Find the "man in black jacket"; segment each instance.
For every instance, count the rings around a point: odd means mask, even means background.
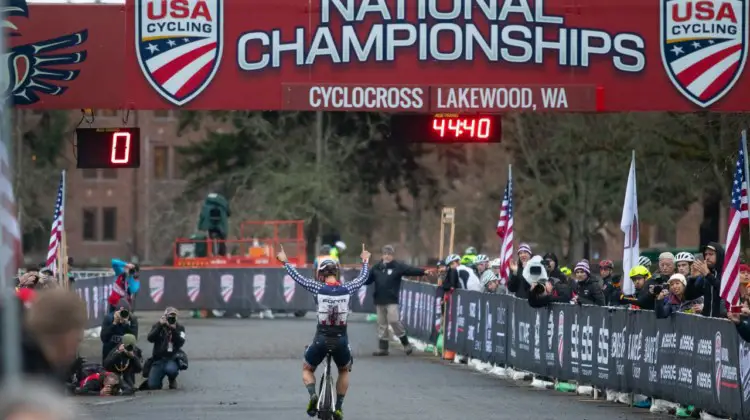
[[[722,272],[725,255],[725,251],[723,246],[716,242],[711,242],[703,248],[704,261],[697,260],[693,263],[693,267],[699,274],[697,277],[689,279],[684,299],[691,300],[704,296],[702,315],[710,317],[721,317],[725,316],[726,308],[722,302],[720,291]]]
[[[122,343],[111,351],[109,355],[104,360],[102,364],[105,370],[119,375],[121,387],[125,392],[135,390],[135,375],[142,371],[142,352],[137,346],[137,341],[136,337],[130,334],[125,334],[122,338]]]
[[[388,326],[390,326],[403,345],[407,355],[411,354],[413,349],[409,342],[406,331],[400,320],[399,301],[401,281],[404,276],[421,276],[425,275],[425,270],[407,265],[394,259],[394,247],[386,244],[382,249],[381,261],[373,266],[365,285],[374,284],[374,303],[376,308],[378,328],[379,350],[372,354],[376,356],[384,356],[389,354]]]
[[[177,387],[176,379],[179,373],[179,366],[176,360],[176,355],[185,343],[186,336],[184,326],[178,323],[177,319],[178,311],[174,308],[168,307],[159,321],[154,324],[147,337],[148,341],[154,344],[152,358],[152,362],[148,378],[148,388],[154,390],[162,388],[164,376],[168,378],[170,390]]]
[[[129,302],[123,298],[116,307],[116,310],[107,314],[103,319],[100,339],[102,342],[102,361],[122,342],[122,337],[127,334],[131,334],[138,338],[138,318],[132,314]]]

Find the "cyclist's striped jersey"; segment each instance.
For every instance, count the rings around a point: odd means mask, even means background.
[[[284,266],[290,276],[305,289],[313,293],[317,306],[317,313],[318,325],[320,332],[327,332],[340,333],[345,332],[349,308],[350,297],[366,282],[369,272],[367,262],[363,262],[362,269],[358,277],[352,281],[345,284],[328,285],[302,276],[294,267],[287,263]]]

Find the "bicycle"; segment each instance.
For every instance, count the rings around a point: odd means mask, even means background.
[[[325,343],[327,351],[324,361],[324,366],[323,373],[319,382],[318,399],[316,410],[317,410],[317,418],[321,420],[334,420],[334,409],[336,402],[336,396],[334,389],[333,377],[331,373],[332,356],[332,352],[335,348],[337,343],[334,341]],[[305,351],[310,346],[305,345]]]

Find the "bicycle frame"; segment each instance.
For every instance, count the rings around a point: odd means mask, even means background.
[[[336,395],[334,391],[333,380],[331,370],[331,364],[332,356],[330,352],[326,356],[324,369],[320,383],[319,397],[317,409],[318,411],[318,418],[322,420],[329,420],[333,418],[333,407],[335,407],[336,401]]]

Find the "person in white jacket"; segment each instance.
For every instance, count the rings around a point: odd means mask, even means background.
[[[475,271],[471,268],[461,264],[460,261],[460,257],[456,254],[451,254],[446,259],[446,264],[450,269],[455,270],[457,277],[457,284],[450,287],[481,292],[482,290],[481,283]]]

